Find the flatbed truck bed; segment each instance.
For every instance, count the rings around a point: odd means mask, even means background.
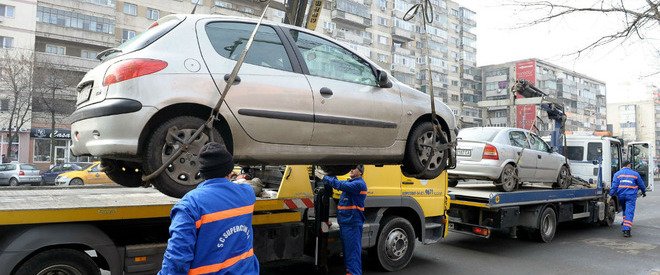
[[[526,186],[513,192],[500,192],[490,183],[469,182],[449,189],[450,199],[449,222],[449,227],[451,231],[489,238],[494,231],[502,231],[516,238],[521,231],[530,237],[545,242],[550,242],[554,237],[558,223],[567,221],[580,220],[590,223],[599,223],[605,225],[612,225],[617,208],[616,202],[608,201],[607,195],[602,188],[595,185],[589,186],[576,185],[566,189],[554,189],[541,185]]]

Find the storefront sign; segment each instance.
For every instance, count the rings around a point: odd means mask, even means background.
[[[30,137],[39,138],[50,138],[51,136],[57,139],[71,139],[71,131],[67,129],[55,129],[55,131],[51,131],[53,130],[49,128],[33,128],[30,132]]]

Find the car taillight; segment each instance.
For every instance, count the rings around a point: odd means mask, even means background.
[[[107,86],[116,83],[154,73],[162,70],[168,66],[167,62],[161,60],[149,59],[129,59],[120,61],[110,66],[107,71],[104,78],[103,86]]]
[[[21,170],[20,170],[18,174],[20,176],[25,176],[25,172]]]
[[[497,151],[496,147],[490,144],[486,144],[486,145],[483,152],[482,159],[486,159],[497,160],[499,159],[498,151]]]

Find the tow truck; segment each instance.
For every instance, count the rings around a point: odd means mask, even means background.
[[[570,161],[571,170],[580,165],[594,168],[594,178],[589,181],[574,177],[568,189],[553,189],[543,186],[527,186],[516,192],[496,192],[490,184],[471,183],[449,188],[452,203],[449,212],[449,227],[451,231],[488,238],[495,232],[508,233],[510,237],[517,238],[520,234],[544,242],[550,242],[554,238],[558,223],[576,220],[610,226],[614,222],[615,214],[621,210],[617,200],[608,197],[609,181],[603,181],[621,168],[621,146],[612,139],[597,137],[590,142],[600,145],[601,150],[595,150],[596,157],[583,157],[587,152],[583,150],[578,160]],[[514,100],[513,104],[508,100],[483,101],[478,104],[482,107],[536,104],[548,113],[548,117],[555,121],[555,128],[550,138],[550,146],[567,156],[566,150],[573,155],[576,148],[587,144],[580,144],[577,139],[569,138],[568,146],[562,141],[565,139],[564,124],[566,117],[562,106],[525,80],[517,80],[512,88],[513,92],[523,96]],[[639,163],[653,164],[653,145],[648,143],[631,144],[629,151],[634,153],[628,158]],[[652,190],[653,178],[647,176],[645,179]],[[588,158],[597,162],[584,161]]]
[[[84,270],[109,270],[111,274],[155,274],[160,268],[168,236],[170,208],[179,200],[164,195],[152,188],[97,187],[93,188],[40,188],[26,189],[5,189],[0,197],[0,275],[45,274],[85,274]],[[319,269],[327,268],[327,257],[339,253],[341,248],[332,196],[323,192],[320,183],[310,176],[311,166],[288,166],[278,173],[266,168],[257,174],[267,186],[257,200],[253,218],[254,250],[260,262],[299,259],[306,255],[313,257]],[[383,269],[391,271],[405,268],[412,256],[416,239],[425,244],[435,243],[447,235],[447,211],[449,204],[446,172],[434,180],[419,180],[404,176],[398,166],[378,166],[366,165],[364,177],[369,189],[365,207],[365,220],[362,243],[364,248],[375,254],[378,263]]]

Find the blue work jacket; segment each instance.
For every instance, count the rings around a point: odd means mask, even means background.
[[[335,189],[342,191],[338,205],[337,220],[340,225],[363,225],[365,218],[364,213],[364,205],[367,194],[367,187],[362,177],[351,179],[344,181],[338,180],[336,177],[324,176],[324,180],[330,184]]]
[[[639,173],[629,168],[625,167],[613,175],[612,183],[609,194],[611,196],[624,197],[636,197],[639,190],[646,193],[646,187],[644,182]]]
[[[224,178],[215,178],[203,182],[196,188],[188,193],[172,208],[171,215],[170,237],[164,257],[162,268],[158,275],[183,274],[259,274],[258,261],[253,251],[253,240],[252,215],[256,199],[252,188],[245,184],[236,184]]]

